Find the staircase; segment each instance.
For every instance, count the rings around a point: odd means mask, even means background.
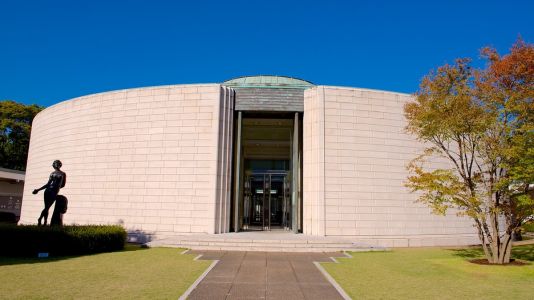
[[[325,252],[348,251],[376,251],[385,250],[385,248],[355,242],[351,240],[337,237],[325,237],[309,236],[301,234],[295,234],[284,232],[244,232],[237,233],[190,235],[178,235],[152,241],[146,244],[150,247],[171,247],[186,248],[194,250],[252,251],[281,252]]]

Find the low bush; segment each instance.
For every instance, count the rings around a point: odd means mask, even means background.
[[[40,253],[48,253],[53,256],[75,255],[108,252],[122,250],[125,244],[127,235],[125,230],[121,226],[109,225],[68,226],[56,227],[25,225],[18,226],[14,225],[0,224],[0,255],[7,256],[36,256]]]

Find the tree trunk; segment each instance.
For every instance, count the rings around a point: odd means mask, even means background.
[[[507,233],[502,237],[501,242],[501,244],[499,248],[500,249],[499,254],[499,259],[498,264],[506,264],[510,262],[511,251],[512,245],[511,235]]]
[[[484,240],[481,241],[483,246],[484,251],[489,263],[494,264],[506,264],[510,262],[511,251],[512,245],[512,233],[507,231],[501,238],[499,232],[499,228],[498,215],[494,212],[490,212],[490,224],[491,231],[486,233],[484,237],[486,239],[489,241],[489,251],[486,250]]]
[[[492,236],[492,239],[490,239],[491,255],[492,253],[491,261],[488,257],[488,261],[489,261],[494,264],[498,264],[500,256],[499,253],[501,243],[500,241],[498,227],[497,217],[495,213],[496,212],[491,212],[490,217],[490,222],[491,232],[492,233],[488,234]]]
[[[476,226],[478,231],[478,235],[481,242],[481,245],[485,255],[488,259],[488,261],[491,256],[491,251],[489,247],[488,248],[488,243],[486,243],[486,239],[483,231],[481,223],[476,218]]]
[[[487,251],[488,245],[485,246],[483,245],[484,252],[487,259],[490,264],[506,264],[510,263],[511,254],[512,246],[512,239],[510,234],[505,234],[502,238],[494,239],[493,242],[489,244],[490,251]]]

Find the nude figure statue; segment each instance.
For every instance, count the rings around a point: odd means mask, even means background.
[[[50,175],[48,182],[40,188],[33,191],[33,194],[37,194],[41,190],[45,189],[44,196],[44,202],[45,206],[38,220],[38,225],[41,225],[42,220],[44,217],[44,225],[47,225],[48,213],[50,208],[56,199],[60,189],[64,187],[66,182],[66,174],[60,170],[62,164],[60,160],[55,160],[52,165],[54,171]]]

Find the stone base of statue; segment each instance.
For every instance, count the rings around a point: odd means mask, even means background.
[[[66,197],[62,195],[57,195],[56,198],[55,205],[50,225],[53,226],[63,226],[63,214],[65,214],[67,210],[67,207],[68,201]]]

